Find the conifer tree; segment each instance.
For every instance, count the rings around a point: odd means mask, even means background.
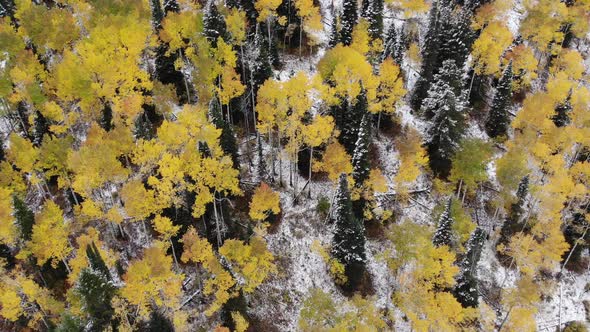
[[[486,130],[489,136],[493,138],[500,136],[506,135],[510,121],[507,109],[510,103],[512,94],[512,83],[513,77],[512,66],[512,62],[510,62],[505,69],[501,78],[498,83],[497,89],[493,99],[490,111],[487,119],[485,125]]]
[[[370,15],[370,8],[372,4],[372,0],[361,0],[361,9],[360,16],[364,18],[368,18]]]
[[[399,38],[394,24],[390,24],[385,37],[384,43],[384,47],[382,55],[382,60],[384,60],[388,57],[392,57],[396,64],[401,64],[403,56],[403,50],[404,50],[401,38]]]
[[[518,187],[516,194],[517,201],[511,206],[511,213],[510,218],[515,222],[519,222],[520,219],[524,211],[524,207],[526,199],[528,194],[529,186],[529,175],[525,175],[521,180]]]
[[[473,39],[472,32],[470,26],[471,22],[469,18],[460,12],[456,14],[452,7],[452,3],[445,3],[444,1],[439,3],[438,28],[437,38],[439,46],[435,68],[435,72],[442,67],[443,63],[448,60],[454,60],[458,68],[463,68],[469,54],[469,48]]]
[[[368,154],[371,141],[371,128],[370,115],[366,112],[361,122],[358,134],[358,138],[356,142],[352,160],[353,168],[353,177],[355,181],[355,185],[359,186],[362,185],[369,175],[370,169],[370,162]]]
[[[9,17],[14,23],[15,19],[14,15],[16,8],[16,4],[15,6],[14,0],[1,0],[0,3],[0,17]]]
[[[369,23],[369,27],[368,30],[369,34],[372,39],[382,38],[383,30],[384,25],[383,20],[384,0],[372,0],[368,9],[368,14],[367,19]]]
[[[95,272],[100,273],[108,280],[111,280],[111,276],[109,270],[101,256],[99,251],[94,242],[90,243],[92,244],[87,245],[86,249],[86,253],[90,266]]]
[[[32,143],[36,146],[38,147],[42,145],[44,135],[49,133],[49,125],[47,119],[38,111],[35,112],[34,125],[34,129],[32,137],[33,138]]]
[[[153,26],[156,30],[160,30],[162,27],[162,21],[164,17],[164,13],[161,5],[160,0],[151,0],[152,14],[152,22]]]
[[[81,271],[76,287],[76,291],[80,294],[83,304],[84,311],[90,316],[92,323],[92,331],[103,331],[110,322],[114,312],[111,301],[116,291],[116,287],[109,282],[104,275],[89,268],[86,268]]]
[[[452,60],[445,63],[444,68],[447,68],[437,75],[437,80],[431,88],[423,104],[422,111],[426,116],[433,116],[431,126],[429,127],[426,145],[429,156],[430,167],[437,176],[447,177],[451,167],[451,159],[458,146],[465,129],[465,114],[466,104],[464,95],[457,95],[459,89],[451,87],[452,82],[456,76],[456,70],[453,70],[454,64]],[[446,82],[450,80],[451,84]]]
[[[225,41],[227,38],[227,29],[224,17],[220,14],[216,5],[214,1],[208,1],[208,3],[203,16],[203,32],[211,44],[212,46],[216,47],[218,38],[223,38]]]
[[[435,76],[428,92],[428,97],[423,100],[420,112],[426,119],[431,119],[443,106],[446,101],[442,97],[448,92],[457,98],[461,93],[462,87],[461,74],[454,61],[451,60],[444,63],[443,67]]]
[[[463,307],[477,307],[479,301],[478,282],[476,270],[482,251],[486,236],[485,231],[479,227],[475,229],[467,243],[467,251],[459,265],[461,269],[459,276],[457,278],[457,282],[453,293],[456,299],[461,303]]]
[[[454,242],[453,225],[454,221],[451,214],[451,207],[452,201],[450,198],[446,205],[445,209],[439,218],[436,231],[433,236],[433,243],[436,247],[446,245],[451,247]]]
[[[254,93],[256,95],[258,89],[266,80],[272,76],[271,58],[269,52],[266,41],[266,34],[262,33],[257,33],[255,37],[254,43],[250,43],[249,51],[252,55],[249,63],[251,75],[252,76]]]
[[[358,136],[358,132],[364,115],[368,113],[368,103],[365,89],[362,89],[353,105],[350,105],[346,100],[343,104],[340,109],[342,120],[339,127],[341,134],[339,137],[341,144],[346,148],[348,155],[353,155]]]
[[[113,129],[113,116],[112,109],[109,103],[106,103],[103,108],[101,117],[99,123],[102,128],[107,132]]]
[[[566,99],[564,102],[558,104],[555,109],[555,114],[552,119],[557,127],[562,127],[567,126],[570,122],[570,114],[572,110],[571,99],[572,91],[571,88]]]
[[[411,105],[414,110],[420,109],[423,99],[427,96],[430,85],[434,74],[437,61],[440,44],[439,36],[438,9],[438,1],[434,1],[432,5],[429,14],[427,31],[424,38],[424,42],[421,48],[422,63],[419,77],[415,84],[414,90],[411,97]]]
[[[148,332],[175,332],[174,327],[171,321],[157,310],[151,311],[148,327]]]
[[[352,32],[358,20],[357,4],[357,0],[343,0],[343,12],[341,18],[341,22],[340,39],[343,45],[347,46],[351,44],[352,40]]]
[[[337,45],[340,41],[340,36],[338,28],[338,17],[335,12],[333,12],[332,17],[332,19],[331,28],[328,45],[330,49]]]
[[[32,231],[33,226],[35,222],[34,218],[34,214],[28,207],[24,201],[20,199],[17,195],[13,195],[13,201],[14,215],[16,222],[20,229],[20,233],[21,237],[24,241],[28,241],[31,239]]]
[[[234,168],[239,168],[238,152],[238,148],[236,140],[231,125],[223,118],[221,110],[221,105],[217,97],[213,97],[209,105],[209,114],[211,121],[217,129],[221,129],[220,144],[222,149],[226,155],[229,155],[232,159]]]
[[[169,13],[170,12],[174,12],[176,13],[180,11],[180,8],[178,2],[175,0],[164,0],[164,4],[163,6],[165,14]]]
[[[4,161],[6,156],[5,153],[4,147],[4,143],[2,137],[0,137],[0,162]]]
[[[345,266],[345,273],[348,279],[347,283],[347,287],[354,290],[362,277],[366,260],[364,227],[362,223],[354,217],[346,174],[342,173],[339,179],[339,186],[334,201],[333,219],[334,223],[334,233],[331,252],[332,256]]]

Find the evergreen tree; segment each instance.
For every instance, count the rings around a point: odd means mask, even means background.
[[[249,43],[248,52],[250,55],[249,67],[253,82],[254,94],[255,96],[258,90],[258,89],[266,80],[272,76],[272,69],[270,56],[266,41],[267,36],[263,33],[257,33],[255,37],[254,43]]]
[[[454,236],[452,228],[454,221],[451,214],[451,209],[452,201],[450,198],[444,210],[439,219],[436,230],[433,237],[433,243],[436,247],[446,245],[450,247],[454,244]]]
[[[89,268],[86,268],[81,271],[76,287],[77,292],[80,294],[83,304],[84,311],[91,317],[92,325],[91,331],[103,331],[110,322],[114,311],[111,304],[111,301],[116,291],[116,287],[109,282],[104,275]]]
[[[436,56],[436,64],[434,70],[435,74],[442,66],[446,60],[454,60],[458,68],[463,68],[469,54],[469,50],[474,36],[473,35],[470,27],[471,21],[466,15],[462,15],[460,11],[456,14],[452,7],[452,4],[441,2],[439,6],[438,25],[438,32],[437,39],[439,43],[438,53]]]
[[[217,38],[223,38],[225,41],[227,38],[227,29],[224,17],[220,14],[217,7],[213,1],[208,1],[203,17],[203,32],[213,47],[216,47],[217,43]]]
[[[352,106],[348,102],[344,102],[340,110],[342,118],[339,128],[341,132],[339,139],[349,155],[353,155],[358,137],[358,132],[364,115],[368,113],[368,103],[366,95],[366,91],[364,87]]]
[[[150,332],[175,332],[174,327],[171,321],[166,317],[156,310],[151,312],[148,330]]]
[[[0,162],[4,161],[6,156],[5,157],[4,143],[2,137],[0,137]]]
[[[435,75],[432,83],[428,92],[428,97],[423,100],[420,112],[425,118],[430,119],[442,108],[444,103],[446,102],[444,98],[441,98],[447,91],[457,98],[462,92],[462,86],[461,73],[456,66],[454,61],[450,60],[445,62],[439,73]]]
[[[394,24],[390,24],[390,25],[386,34],[384,42],[384,46],[382,56],[382,61],[389,57],[393,59],[396,64],[401,64],[402,62],[404,48],[402,43],[401,38],[399,38]]]
[[[68,313],[61,315],[60,323],[54,331],[57,332],[80,332],[85,330],[84,327],[88,324],[84,324],[79,317]]]
[[[485,125],[486,130],[489,136],[493,138],[500,136],[506,135],[510,121],[508,113],[508,109],[512,95],[512,83],[513,77],[512,66],[512,62],[510,62],[504,71],[502,76],[498,83],[497,89],[493,99],[490,111],[487,119]]]
[[[368,30],[370,35],[372,39],[382,38],[384,23],[383,25],[383,20],[384,0],[372,0],[368,9],[368,14],[367,19],[369,23],[369,27]]]
[[[562,127],[567,126],[570,122],[570,114],[572,110],[571,99],[572,91],[571,88],[566,99],[563,103],[558,104],[555,109],[555,114],[552,119],[554,123],[557,127]]]
[[[371,141],[371,128],[370,115],[366,112],[361,121],[358,137],[356,142],[352,160],[353,168],[353,177],[355,181],[355,185],[359,186],[362,185],[369,175],[370,169],[370,162],[368,154]]]
[[[111,280],[111,276],[109,270],[101,256],[99,251],[94,242],[90,243],[92,244],[86,246],[86,253],[90,266],[95,272],[100,273],[108,280]]]
[[[30,133],[30,125],[28,119],[28,114],[27,116],[28,110],[27,105],[24,101],[20,101],[17,105],[15,114],[17,126],[19,127],[22,132],[23,137],[27,138],[31,140],[32,140]]]
[[[32,143],[38,147],[42,145],[44,135],[49,133],[49,124],[46,118],[38,111],[36,111],[34,121],[34,129],[32,137]]]
[[[422,63],[419,77],[415,84],[414,90],[411,97],[411,105],[414,110],[420,109],[423,99],[427,96],[434,73],[437,61],[440,44],[439,36],[438,9],[438,1],[433,2],[429,13],[428,24],[428,29],[425,35],[423,45],[421,49]]]
[[[343,0],[343,13],[341,17],[341,22],[340,39],[343,45],[347,46],[351,44],[352,40],[352,33],[354,28],[357,23],[358,18],[357,7],[357,0]]]
[[[159,30],[162,28],[162,21],[164,17],[164,13],[161,6],[160,0],[151,0],[152,14],[152,22],[154,29]]]
[[[113,116],[112,109],[109,103],[106,103],[103,108],[101,117],[99,123],[102,128],[107,132],[113,129]]]
[[[464,2],[463,7],[472,15],[483,5],[487,4],[488,3],[492,1],[490,0],[464,0]]]
[[[329,48],[332,48],[337,45],[340,41],[340,37],[338,29],[338,17],[335,12],[333,12],[332,17],[331,30],[328,44]]]
[[[198,144],[198,149],[201,154],[203,158],[209,158],[212,156],[211,151],[207,143],[203,141],[199,141]]]
[[[481,256],[481,254],[486,237],[485,231],[478,227],[472,234],[466,246],[467,251],[459,265],[461,270],[453,293],[457,300],[461,303],[463,307],[477,307],[479,302],[478,283],[476,268]]]
[[[164,0],[164,6],[163,6],[165,14],[166,13],[173,12],[177,13],[181,10],[180,9],[178,2],[175,0]]]
[[[16,195],[14,195],[13,200],[14,216],[16,220],[17,225],[19,226],[21,238],[25,241],[29,241],[31,239],[32,231],[33,226],[35,222],[34,217],[34,213],[28,208],[27,204]]]
[[[216,127],[217,129],[221,129],[220,143],[221,147],[225,154],[232,158],[234,168],[239,168],[238,152],[238,148],[236,140],[231,126],[223,117],[221,111],[221,105],[217,97],[213,97],[209,105],[209,114],[211,121]]]
[[[427,140],[426,144],[429,157],[429,164],[436,176],[447,177],[450,171],[451,165],[451,159],[459,145],[459,142],[465,130],[465,116],[466,104],[464,95],[456,95],[457,91],[449,84],[445,81],[453,77],[452,70],[446,71],[437,76],[438,78],[428,94],[428,98],[424,100],[422,111],[426,116],[433,116],[432,123],[428,130]],[[451,70],[453,61],[451,59],[449,68]]]
[[[332,256],[345,266],[345,273],[348,279],[347,288],[354,290],[357,286],[363,275],[366,260],[364,227],[361,221],[357,220],[353,214],[351,201],[346,174],[341,174],[339,180],[339,186],[334,201],[333,219],[334,223],[334,232],[331,252]]]
[[[372,0],[361,0],[361,11],[360,16],[364,18],[368,18],[370,15],[370,8],[372,4]]]
[[[158,80],[164,84],[173,84],[177,95],[181,104],[188,102],[187,87],[183,73],[176,69],[175,63],[179,57],[178,53],[172,53],[167,55],[169,48],[168,44],[162,43],[156,48],[155,71],[155,75]]]
[[[521,180],[518,187],[516,194],[516,198],[517,198],[516,202],[511,205],[510,219],[514,222],[519,222],[522,215],[523,215],[525,202],[528,195],[529,185],[529,175],[525,175]]]
[[[0,17],[9,17],[14,23],[15,17],[14,19],[14,15],[16,8],[16,4],[15,6],[14,0],[0,0]]]

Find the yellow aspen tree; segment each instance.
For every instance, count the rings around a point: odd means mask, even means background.
[[[403,75],[402,75],[398,64],[396,64],[390,56],[381,63],[379,71],[379,85],[377,89],[378,107],[369,107],[369,111],[373,113],[379,112],[378,124],[377,125],[377,130],[379,130],[381,117],[381,113],[392,114],[394,113],[401,99],[406,95],[407,91],[404,87]]]
[[[532,81],[538,77],[537,70],[538,72],[538,61],[532,48],[524,44],[516,45],[506,52],[505,56],[504,65],[506,65],[511,61],[514,74],[515,73],[512,87],[514,91],[518,91],[530,87]]]
[[[422,137],[418,131],[410,127],[405,127],[403,133],[404,134],[397,139],[396,138],[395,145],[399,153],[400,166],[395,176],[396,189],[401,199],[404,200],[408,197],[408,190],[420,175],[422,170],[428,163],[428,156],[426,151],[422,145]]]
[[[328,178],[335,184],[341,173],[350,174],[353,170],[350,156],[347,153],[344,147],[336,141],[335,141],[327,146],[321,161],[315,161],[313,165],[314,171],[323,171],[328,173]]]
[[[316,115],[311,124],[305,126],[303,130],[303,142],[309,147],[310,153],[310,157],[308,179],[308,196],[311,196],[311,184],[313,157],[314,148],[315,148],[327,142],[332,135],[335,127],[333,117],[329,116]]]
[[[270,213],[277,214],[281,212],[280,205],[280,198],[279,193],[275,192],[263,181],[255,191],[249,206],[250,208],[249,215],[251,219],[257,222],[263,222],[267,218]]]
[[[48,200],[44,205],[41,211],[35,215],[35,223],[33,226],[31,239],[27,244],[26,252],[33,254],[37,259],[37,264],[41,266],[50,259],[53,267],[57,266],[58,261],[62,261],[70,273],[70,271],[66,258],[72,250],[68,242],[69,228],[63,217],[63,213],[59,206],[52,201]]]
[[[14,244],[17,237],[18,232],[17,228],[15,224],[15,219],[13,215],[12,196],[12,192],[9,188],[0,187],[0,243],[7,245],[11,245]]]
[[[299,37],[300,41],[299,50],[299,55],[301,58],[302,50],[303,29],[307,34],[308,39],[312,40],[312,33],[323,29],[323,25],[321,21],[322,17],[321,16],[319,7],[315,6],[313,0],[296,0],[294,3],[295,7],[302,22],[302,28],[299,29],[300,33]]]
[[[100,240],[100,231],[93,227],[89,227],[84,234],[80,235],[76,240],[77,248],[75,257],[69,261],[71,272],[68,276],[68,281],[70,285],[74,285],[77,280],[78,280],[80,272],[85,268],[89,267],[88,257],[86,251],[87,247],[89,246],[95,245],[101,257],[104,261],[107,267],[114,267],[119,255],[114,251],[108,248],[108,246]]]
[[[513,36],[509,29],[503,24],[499,22],[492,22],[483,29],[473,45],[471,54],[473,58],[473,66],[477,74],[484,75],[498,74],[501,70],[501,56],[510,45],[513,39]]]
[[[527,0],[523,2],[527,14],[520,25],[520,34],[526,39],[534,43],[537,48],[542,52],[553,51],[551,52],[559,51],[560,45],[565,35],[560,28],[567,18],[567,8],[565,3],[546,0],[533,1]],[[552,46],[553,50],[548,49]]]
[[[158,215],[154,218],[153,223],[155,231],[159,233],[163,241],[167,241],[170,244],[176,268],[178,268],[178,263],[173,243],[172,242],[172,237],[176,236],[180,230],[181,226],[175,225],[173,224],[171,219],[164,216]]]
[[[204,295],[214,295],[214,300],[205,311],[205,315],[210,316],[216,312],[231,298],[237,295],[233,288],[236,282],[232,276],[219,262],[213,251],[211,244],[205,239],[200,238],[194,228],[190,227],[183,237],[182,240],[184,250],[180,260],[185,263],[192,262],[200,264],[211,276],[205,281],[203,291]]]
[[[267,248],[266,241],[261,237],[255,236],[250,239],[250,243],[246,244],[241,241],[232,239],[225,241],[224,245],[219,249],[219,253],[232,263],[233,272],[242,276],[238,280],[238,284],[241,289],[247,293],[251,293],[272,273],[276,273],[277,269],[273,262],[274,258]]]
[[[165,306],[171,308],[176,308],[179,304],[180,297],[182,294],[182,282],[184,278],[184,274],[177,274],[172,271],[172,258],[166,255],[165,250],[166,246],[160,242],[144,250],[143,258],[131,262],[129,267],[123,278],[125,285],[121,288],[120,293],[130,304],[136,306],[140,317],[147,318],[149,314],[151,304],[153,303],[158,306]]]

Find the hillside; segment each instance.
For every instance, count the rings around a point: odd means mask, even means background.
[[[590,317],[590,1],[583,0],[0,0],[0,331],[588,331]]]

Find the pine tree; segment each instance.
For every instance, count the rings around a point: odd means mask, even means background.
[[[84,311],[91,317],[92,325],[92,331],[103,331],[111,321],[114,311],[111,304],[111,301],[116,291],[116,287],[109,282],[104,275],[88,268],[81,271],[76,287],[76,291],[80,294],[83,304]]]
[[[2,137],[0,137],[0,162],[4,161],[6,156],[5,153],[4,147],[4,143],[2,139]]]
[[[359,186],[362,185],[369,175],[370,169],[370,160],[368,154],[371,141],[371,129],[370,114],[365,113],[361,122],[358,134],[358,138],[356,142],[352,160],[353,168],[353,177],[355,181],[355,185]]]
[[[111,276],[109,270],[101,256],[99,251],[94,242],[90,243],[92,244],[86,246],[86,254],[89,261],[89,265],[95,272],[100,273],[108,280],[111,280]]]
[[[475,229],[467,243],[467,251],[459,265],[461,269],[459,276],[457,278],[457,283],[453,292],[456,299],[461,303],[463,307],[477,307],[479,301],[478,282],[476,270],[481,254],[486,237],[486,234],[484,230],[479,227]]]
[[[360,16],[364,18],[368,18],[370,15],[370,8],[372,4],[372,0],[361,0],[361,11]]]
[[[175,332],[174,327],[171,321],[166,317],[156,310],[151,312],[148,330],[150,332]]]
[[[357,5],[357,0],[343,0],[343,13],[341,17],[341,22],[340,39],[343,45],[347,46],[351,44],[352,40],[352,32],[358,20]]]
[[[461,73],[452,60],[445,62],[439,73],[435,75],[432,83],[428,92],[428,97],[423,100],[420,112],[425,118],[430,119],[436,115],[443,106],[446,101],[443,97],[445,93],[449,92],[456,97],[460,95],[462,91],[462,86]]]
[[[15,6],[14,0],[0,0],[0,17],[9,17],[15,23],[15,19],[14,15],[16,8],[16,4]]]
[[[38,111],[35,112],[34,125],[34,131],[32,137],[33,138],[32,143],[36,146],[38,147],[42,145],[44,135],[49,133],[49,125],[47,119]]]
[[[421,49],[422,60],[422,64],[419,77],[415,84],[414,90],[411,97],[411,105],[414,110],[420,109],[423,99],[427,96],[434,73],[437,61],[440,44],[439,36],[438,9],[438,1],[434,1],[432,5],[429,14],[428,25],[428,29],[425,35],[423,45]]]
[[[109,103],[106,103],[103,108],[101,117],[99,123],[102,128],[107,132],[113,129],[113,116],[112,109]]]
[[[508,107],[510,103],[512,94],[512,83],[513,77],[512,66],[512,62],[510,62],[504,71],[502,76],[498,83],[497,89],[493,99],[491,108],[487,119],[485,125],[486,130],[489,136],[493,138],[506,135],[510,121],[508,111]]]
[[[455,14],[451,4],[445,4],[445,2],[440,2],[438,20],[438,36],[436,37],[439,43],[438,53],[436,57],[435,73],[447,60],[454,60],[458,68],[463,68],[469,54],[469,49],[473,40],[473,35],[470,26],[471,22],[469,18],[461,13]]]
[[[354,290],[357,286],[362,277],[366,260],[364,227],[361,221],[357,220],[353,214],[351,201],[346,174],[341,174],[339,180],[339,186],[334,201],[333,219],[334,223],[334,232],[331,252],[332,256],[345,266],[345,273],[348,279],[347,288]]]
[[[526,199],[528,194],[529,186],[529,175],[525,175],[521,180],[519,184],[517,189],[516,196],[517,200],[511,207],[510,219],[514,222],[519,222],[522,215],[524,211],[524,207]]]
[[[176,69],[175,63],[179,57],[177,52],[167,55],[169,48],[168,44],[162,43],[156,48],[155,71],[155,75],[158,80],[164,84],[173,84],[177,95],[181,104],[188,102],[187,88],[185,84],[185,78],[182,72]]]
[[[335,12],[333,12],[332,17],[331,30],[328,44],[329,48],[332,48],[337,45],[340,41],[340,37],[338,27],[338,19],[339,19]]]
[[[450,247],[454,244],[454,236],[452,228],[454,221],[451,214],[451,207],[452,201],[450,198],[444,210],[439,219],[436,230],[433,237],[433,243],[436,247],[446,245]]]
[[[151,0],[152,14],[152,22],[154,29],[159,30],[162,28],[162,21],[164,17],[164,13],[161,6],[160,0]]]
[[[369,23],[369,29],[368,27],[369,34],[372,39],[382,38],[383,30],[384,25],[383,20],[384,0],[372,0],[368,9],[368,14],[367,19]]]
[[[227,29],[224,17],[220,14],[217,7],[213,1],[208,1],[208,3],[203,16],[203,32],[213,47],[216,47],[218,38],[222,38],[227,41]]]
[[[567,126],[570,122],[570,114],[572,110],[571,99],[572,91],[571,88],[566,99],[563,103],[558,104],[555,109],[555,114],[552,119],[554,123],[557,127],[562,127]]]
[[[231,126],[223,117],[221,111],[221,105],[217,97],[213,97],[209,105],[209,114],[211,121],[217,129],[221,129],[220,143],[221,147],[225,154],[230,156],[232,159],[234,168],[239,168],[238,152],[238,148],[236,140]]]
[[[353,155],[358,136],[358,132],[364,115],[368,113],[368,103],[365,89],[363,89],[352,106],[348,102],[344,102],[340,110],[342,117],[339,128],[341,132],[339,139],[341,143],[346,149],[349,155]],[[336,123],[338,126],[338,121]]]
[[[28,208],[27,204],[23,201],[16,195],[14,195],[13,200],[14,216],[16,220],[17,225],[19,226],[21,238],[25,241],[29,241],[31,239],[32,231],[33,226],[35,222],[34,217],[34,213]]]
[[[465,129],[465,122],[466,104],[464,95],[457,95],[457,89],[455,89],[447,82],[457,76],[453,74],[453,61],[451,60],[445,64],[449,64],[448,69],[440,72],[437,76],[437,80],[431,88],[423,104],[422,111],[426,116],[433,116],[432,123],[427,132],[428,136],[426,144],[429,157],[430,167],[436,175],[445,178],[448,176],[451,166],[451,159],[458,146]]]
[[[66,313],[61,316],[60,320],[60,324],[56,327],[55,332],[77,332],[84,331],[84,327],[87,325],[78,317],[72,314]]]
[[[165,14],[166,13],[173,12],[177,13],[181,10],[180,9],[178,2],[175,0],[164,0],[164,6],[163,6]]]
[[[382,55],[382,60],[384,60],[388,57],[392,57],[392,58],[397,65],[401,64],[402,62],[404,48],[402,43],[401,38],[399,38],[394,24],[390,24],[390,25],[386,34],[384,43],[384,47]]]
[[[272,69],[270,56],[266,41],[266,34],[262,33],[257,33],[255,37],[254,43],[250,43],[248,53],[251,53],[249,64],[249,68],[252,76],[254,93],[256,95],[258,89],[266,80],[272,76]]]

